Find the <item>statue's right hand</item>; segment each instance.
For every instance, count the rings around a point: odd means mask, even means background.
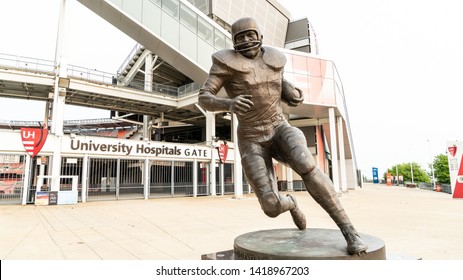
[[[250,108],[254,106],[253,102],[251,101],[252,95],[240,95],[232,99],[232,101],[230,105],[230,111],[236,114],[241,115],[245,114]]]

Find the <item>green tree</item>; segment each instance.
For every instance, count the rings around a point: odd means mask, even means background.
[[[432,181],[431,180],[429,176],[425,171],[426,170],[422,169],[420,165],[414,162],[411,163],[413,164],[408,163],[404,163],[396,165],[388,169],[386,173],[384,173],[384,179],[386,179],[387,172],[388,173],[389,173],[393,176],[397,176],[397,172],[399,176],[403,176],[404,181],[412,182],[412,167],[413,169],[413,181],[416,182],[424,182],[428,183]]]
[[[443,154],[438,154],[440,155],[435,156],[433,163],[434,170],[434,174],[436,178],[437,183],[444,184],[450,184],[450,176],[449,172],[448,159],[447,155]]]

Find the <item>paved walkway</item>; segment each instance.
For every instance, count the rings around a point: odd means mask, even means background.
[[[27,260],[39,259],[44,260],[72,259],[140,260],[199,260],[203,254],[232,249],[234,238],[247,232],[266,229],[294,227],[289,212],[273,219],[265,217],[255,197],[252,193],[238,200],[229,196],[186,198],[173,198],[92,202],[58,206],[6,205],[0,206],[0,259]],[[417,189],[366,184],[364,188],[353,190],[339,198],[359,231],[384,239],[388,253],[411,256],[427,260],[450,259],[463,260],[463,200],[451,198],[449,194]],[[299,204],[308,217],[308,226],[316,228],[336,228],[334,222],[306,192],[296,192]]]

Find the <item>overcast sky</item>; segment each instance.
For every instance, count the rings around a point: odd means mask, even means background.
[[[367,176],[371,178],[371,167],[378,167],[381,174],[394,164],[414,161],[426,168],[432,157],[445,152],[447,140],[463,140],[462,109],[463,55],[461,50],[463,39],[460,30],[463,25],[463,0],[349,0],[330,0],[316,1],[280,0],[296,19],[307,16],[315,30],[321,56],[334,61],[342,79],[347,102],[358,165]],[[0,54],[8,54],[53,60],[54,56],[60,0],[16,0],[0,2],[0,28],[2,35],[0,46]],[[67,0],[71,12],[70,29],[69,64],[115,73],[135,44],[133,40],[73,0]],[[43,120],[43,103],[28,102],[28,109],[22,109],[24,105],[15,100],[1,98],[0,120]],[[75,119],[82,115],[78,109],[67,107],[65,119]],[[85,111],[88,117],[109,117],[106,111],[96,110],[92,113]]]

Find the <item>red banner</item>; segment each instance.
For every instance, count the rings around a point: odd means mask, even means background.
[[[31,157],[35,157],[40,151],[45,143],[48,135],[48,131],[47,129],[39,128],[21,128],[21,136],[23,144],[25,149],[31,156]]]
[[[216,149],[218,149],[219,159],[220,157],[220,162],[223,163],[226,161],[228,153],[228,145],[226,144],[222,144]]]
[[[459,170],[456,177],[455,186],[453,192],[453,198],[463,198],[463,155],[460,162]]]
[[[457,147],[458,146],[454,145],[450,147],[448,147],[448,150],[451,156],[454,157],[455,157],[455,156],[457,152]]]
[[[387,187],[388,186],[392,186],[392,177],[390,173],[387,173],[386,178]]]

